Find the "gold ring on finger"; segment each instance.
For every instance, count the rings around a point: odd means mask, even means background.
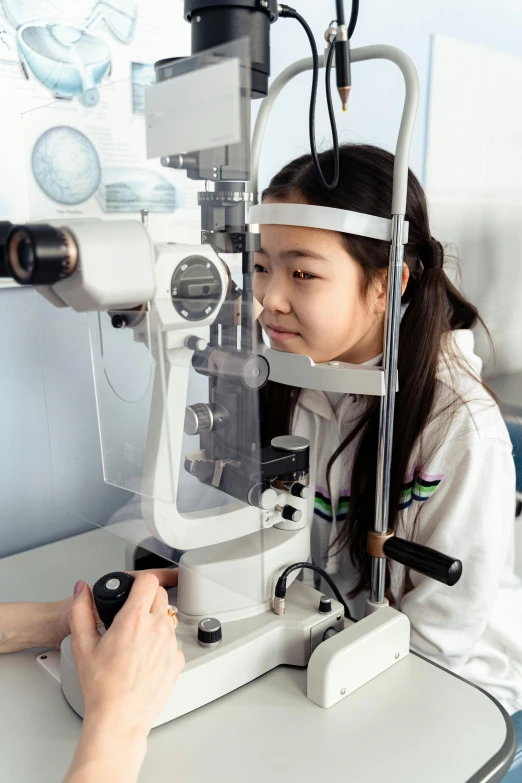
[[[174,629],[176,629],[178,625],[178,611],[177,607],[174,606],[169,604],[167,609],[169,617],[173,620],[174,624]]]

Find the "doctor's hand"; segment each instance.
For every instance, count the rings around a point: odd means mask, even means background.
[[[146,738],[156,718],[168,702],[178,676],[184,665],[184,656],[177,646],[174,624],[168,613],[168,597],[165,589],[159,585],[157,576],[141,571],[136,577],[129,596],[103,637],[97,629],[92,594],[88,585],[84,583],[74,599],[69,618],[72,636],[72,648],[85,705],[84,723],[80,743],[72,766],[66,779],[68,783],[95,780],[99,783],[134,780],[137,776],[146,751]]]
[[[95,713],[103,719],[109,714],[120,719],[130,716],[136,725],[148,732],[153,722],[168,701],[177,678],[184,665],[184,656],[177,646],[174,623],[168,612],[168,595],[154,574],[142,572],[137,574],[128,598],[107,632],[102,636],[98,631],[91,589],[84,583],[74,600],[69,617],[72,636],[72,650],[76,662],[87,715]]]
[[[69,621],[69,614],[73,604],[73,596],[56,602],[52,605],[53,607],[55,620],[53,625],[54,635],[52,645],[59,649],[62,641],[71,633]],[[178,569],[164,568],[162,569],[152,569],[144,571],[128,571],[127,573],[135,577],[140,573],[145,573],[154,575],[159,580],[159,585],[166,588],[178,585]],[[100,622],[95,608],[96,622]],[[80,581],[77,585],[81,584]]]

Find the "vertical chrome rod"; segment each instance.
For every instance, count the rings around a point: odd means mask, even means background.
[[[402,274],[404,250],[403,240],[404,222],[404,215],[392,215],[392,239],[389,260],[386,319],[385,326],[383,363],[385,394],[381,399],[378,444],[376,492],[376,506],[374,524],[374,530],[378,533],[385,533],[388,527],[389,511],[390,473],[391,467],[396,386],[402,289]],[[371,602],[383,603],[385,590],[385,569],[386,559],[373,557],[371,571]]]

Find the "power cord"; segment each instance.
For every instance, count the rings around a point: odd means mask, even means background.
[[[348,27],[348,39],[351,39],[357,23],[359,8],[359,0],[352,0],[352,3],[350,19]],[[339,25],[344,24],[344,13],[343,0],[336,0],[337,4],[338,23]],[[343,22],[339,21],[342,17]]]
[[[287,579],[290,573],[298,569],[309,569],[314,571],[319,574],[328,584],[332,590],[337,600],[343,605],[346,618],[354,622],[356,621],[351,615],[349,608],[332,578],[321,568],[313,563],[301,562],[292,565],[286,568],[279,578],[276,585],[275,592],[274,609],[277,614],[283,614],[285,610],[285,605],[287,585]]]
[[[286,5],[280,5],[280,17],[296,19],[301,24],[310,42],[313,64],[312,85],[309,115],[309,129],[311,153],[315,170],[321,185],[328,190],[333,190],[337,187],[339,180],[339,148],[337,131],[331,95],[331,82],[330,78],[334,51],[334,40],[330,44],[326,66],[326,91],[329,117],[333,142],[334,154],[334,174],[331,182],[327,182],[321,168],[317,153],[315,135],[315,111],[316,105],[319,65],[317,48],[314,36],[306,20],[294,9]]]

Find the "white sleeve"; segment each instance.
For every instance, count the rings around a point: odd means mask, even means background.
[[[409,617],[411,625],[411,649],[456,672],[466,663],[474,646],[483,634],[493,606],[508,553],[514,542],[515,471],[511,448],[504,440],[477,440],[459,455],[431,498],[427,500],[419,515],[414,540],[462,560],[463,572],[458,584],[450,587],[414,572],[409,572],[413,589],[403,597],[398,608]]]

